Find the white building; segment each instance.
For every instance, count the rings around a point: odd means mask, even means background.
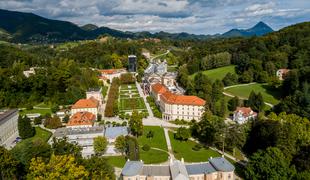
[[[121,74],[127,73],[126,69],[105,69],[103,70],[99,70],[100,74],[101,72],[101,77],[105,77],[106,78],[111,82],[112,82],[113,78],[118,78],[122,75]]]
[[[93,114],[97,117],[98,112],[99,114],[99,109],[100,105],[98,101],[93,97],[92,97],[88,99],[81,99],[76,102],[71,108],[71,115],[73,115],[78,112],[89,112]]]
[[[243,124],[244,123],[248,120],[251,119],[255,119],[257,117],[257,113],[253,111],[252,110],[250,107],[236,107],[238,108],[234,111],[233,120],[235,121],[239,124]]]
[[[156,102],[156,103],[160,108],[163,115],[162,119],[167,120],[183,119],[189,121],[194,119],[195,120],[200,120],[200,119],[204,112],[204,108],[205,102],[204,100],[196,96],[187,96],[183,95],[175,94],[169,91],[170,90],[163,85],[159,83],[158,83],[151,86],[151,94],[154,98]]]
[[[14,109],[10,110],[0,111],[0,145],[4,144],[5,141],[17,132],[18,132],[18,118],[19,114],[17,109]]]
[[[97,89],[90,89],[87,91],[86,92],[86,99],[90,99],[92,97],[96,99],[99,103],[101,106],[103,102],[102,89],[103,88],[99,88]]]
[[[290,70],[288,69],[279,69],[278,71],[277,69],[276,75],[279,79],[280,80],[284,80],[287,75],[288,74]]]
[[[31,77],[30,76],[35,74],[35,68],[33,67],[32,66],[29,70],[23,71],[23,75],[24,73],[25,77],[29,78],[27,77]]]

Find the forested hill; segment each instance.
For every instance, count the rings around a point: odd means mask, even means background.
[[[163,32],[151,33],[146,31],[142,32],[126,32],[113,29],[106,27],[100,27],[90,24],[80,27],[70,22],[48,19],[31,13],[27,13],[4,10],[0,10],[0,40],[15,42],[47,43],[61,42],[77,40],[94,39],[101,35],[108,35],[120,38],[154,38],[165,39],[184,40],[202,40],[218,38],[222,38],[240,36],[246,37],[255,35],[258,36],[263,35],[272,31],[270,27],[261,22],[254,26],[254,27],[247,30],[240,30],[234,29],[222,35],[218,34],[212,35],[201,35],[191,34],[183,32],[179,33],[171,33]]]

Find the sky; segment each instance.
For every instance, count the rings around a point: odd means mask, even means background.
[[[245,29],[254,26],[257,22],[262,21],[269,25],[275,30],[282,28],[289,25],[310,20],[310,0],[165,0],[167,1],[159,0],[0,0],[0,9],[14,10],[15,11],[30,12],[51,19],[63,20],[72,22],[78,25],[93,24],[100,26],[104,26],[125,31],[148,31],[153,32],[164,31],[173,33],[176,32],[186,32],[196,34],[210,34],[223,33],[233,28]]]

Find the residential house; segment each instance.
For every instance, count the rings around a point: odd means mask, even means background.
[[[161,111],[163,115],[162,119],[167,120],[183,119],[189,121],[194,119],[195,120],[199,120],[203,114],[204,110],[205,100],[202,99],[196,96],[191,96],[181,95],[173,93],[165,86],[159,83],[158,83],[151,86],[151,94],[155,100],[156,104],[159,105]]]
[[[257,117],[257,113],[253,111],[250,107],[237,107],[237,108],[234,112],[233,116],[233,120],[237,122],[238,124],[242,124],[246,122],[247,120],[251,119],[255,119]]]
[[[185,164],[183,160],[180,161],[176,160],[175,161],[171,160],[169,165],[146,165],[141,161],[127,161],[121,173],[121,178],[124,180],[150,180],[148,179],[157,180],[155,179],[162,180],[222,180],[234,180],[234,166],[228,161],[222,157],[217,157],[215,158],[210,158],[208,162],[195,163],[189,164]]]
[[[97,117],[98,112],[99,114],[99,109],[100,105],[98,100],[93,97],[88,98],[90,99],[81,99],[76,102],[71,108],[71,115],[73,115],[78,112],[89,112],[93,114]]]
[[[117,77],[118,79],[121,75],[122,74],[127,73],[126,69],[105,69],[103,70],[99,70],[99,71],[101,74],[100,78],[101,76],[101,78],[105,78],[109,80],[111,83],[113,79],[113,78]]]
[[[69,127],[75,128],[86,127],[91,127],[93,126],[95,121],[96,121],[96,116],[93,114],[89,112],[83,111],[85,112],[77,112],[71,116],[71,117],[69,121],[66,126]]]
[[[276,75],[279,79],[280,80],[284,80],[285,78],[288,74],[290,70],[288,69],[279,69],[278,71],[277,69]]]

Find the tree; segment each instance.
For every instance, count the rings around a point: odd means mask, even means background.
[[[118,136],[115,141],[115,148],[122,154],[125,152],[126,148],[126,140],[124,136],[122,135],[123,136]]]
[[[51,129],[56,129],[63,126],[62,125],[60,118],[58,116],[54,115],[53,117],[47,118],[45,119],[44,124],[45,127]]]
[[[19,167],[19,162],[11,155],[9,151],[4,148],[5,147],[0,146],[0,179],[18,179],[18,174],[19,174],[21,170]]]
[[[154,137],[154,131],[151,130],[147,132],[146,136],[149,140],[150,139]]]
[[[36,125],[38,125],[42,124],[42,118],[43,120],[42,116],[38,116],[40,117],[36,117],[34,120],[34,124]]]
[[[60,105],[56,104],[52,106],[51,110],[53,113],[57,113],[55,112],[59,111],[59,106]]]
[[[35,131],[34,127],[31,126],[31,123],[29,118],[25,116],[24,117],[20,116],[19,115],[18,122],[18,129],[19,135],[22,139],[26,139],[34,136],[35,135]]]
[[[95,137],[94,139],[93,146],[94,144],[94,149],[95,153],[99,155],[103,155],[105,153],[108,143],[107,139],[103,136],[97,136],[99,137]]]
[[[83,160],[83,164],[85,168],[89,173],[89,178],[92,179],[100,179],[104,180],[115,179],[114,170],[112,166],[108,163],[107,159],[102,157],[92,156],[91,158]]]
[[[81,153],[82,149],[77,143],[72,143],[68,142],[68,141],[67,137],[62,138],[58,139],[57,140],[54,136],[53,140],[52,149],[54,154],[57,155],[72,155],[76,158],[80,158],[82,157]]]
[[[182,141],[187,141],[188,139],[189,137],[190,139],[190,133],[189,129],[188,129],[184,127],[180,127],[180,129],[179,127],[177,131],[174,135],[174,138]]]
[[[102,119],[102,115],[101,114],[97,114],[97,120],[99,123]]]
[[[64,119],[63,117],[63,122],[66,123],[68,123],[70,118],[70,116],[69,115],[65,115]]]
[[[143,133],[143,129],[142,116],[137,112],[139,111],[134,110],[132,113],[132,115],[129,121],[129,125],[131,132],[134,136],[138,136],[137,137],[142,135]]]
[[[87,178],[89,174],[85,167],[81,165],[78,165],[74,157],[75,156],[69,155],[58,156],[56,155],[52,155],[48,163],[45,163],[43,159],[41,157],[35,158],[32,159],[30,163],[29,172],[27,175],[27,179],[82,179]]]
[[[251,107],[253,111],[259,112],[263,111],[264,107],[264,101],[261,93],[260,92],[257,94],[253,91],[252,90],[249,96],[249,98],[247,102],[247,106]]]
[[[134,160],[139,160],[140,158],[139,149],[139,145],[136,137],[128,136],[126,136],[126,149],[125,151],[127,159]]]
[[[290,163],[286,158],[284,154],[282,153],[280,149],[272,147],[268,148],[264,151],[260,150],[252,155],[250,158],[248,163],[246,167],[245,174],[246,179],[256,180],[265,179],[292,179],[296,172],[295,168],[290,167]]]
[[[235,97],[229,100],[228,103],[228,110],[231,111],[235,111],[238,106],[240,106],[240,100],[236,95]]]

